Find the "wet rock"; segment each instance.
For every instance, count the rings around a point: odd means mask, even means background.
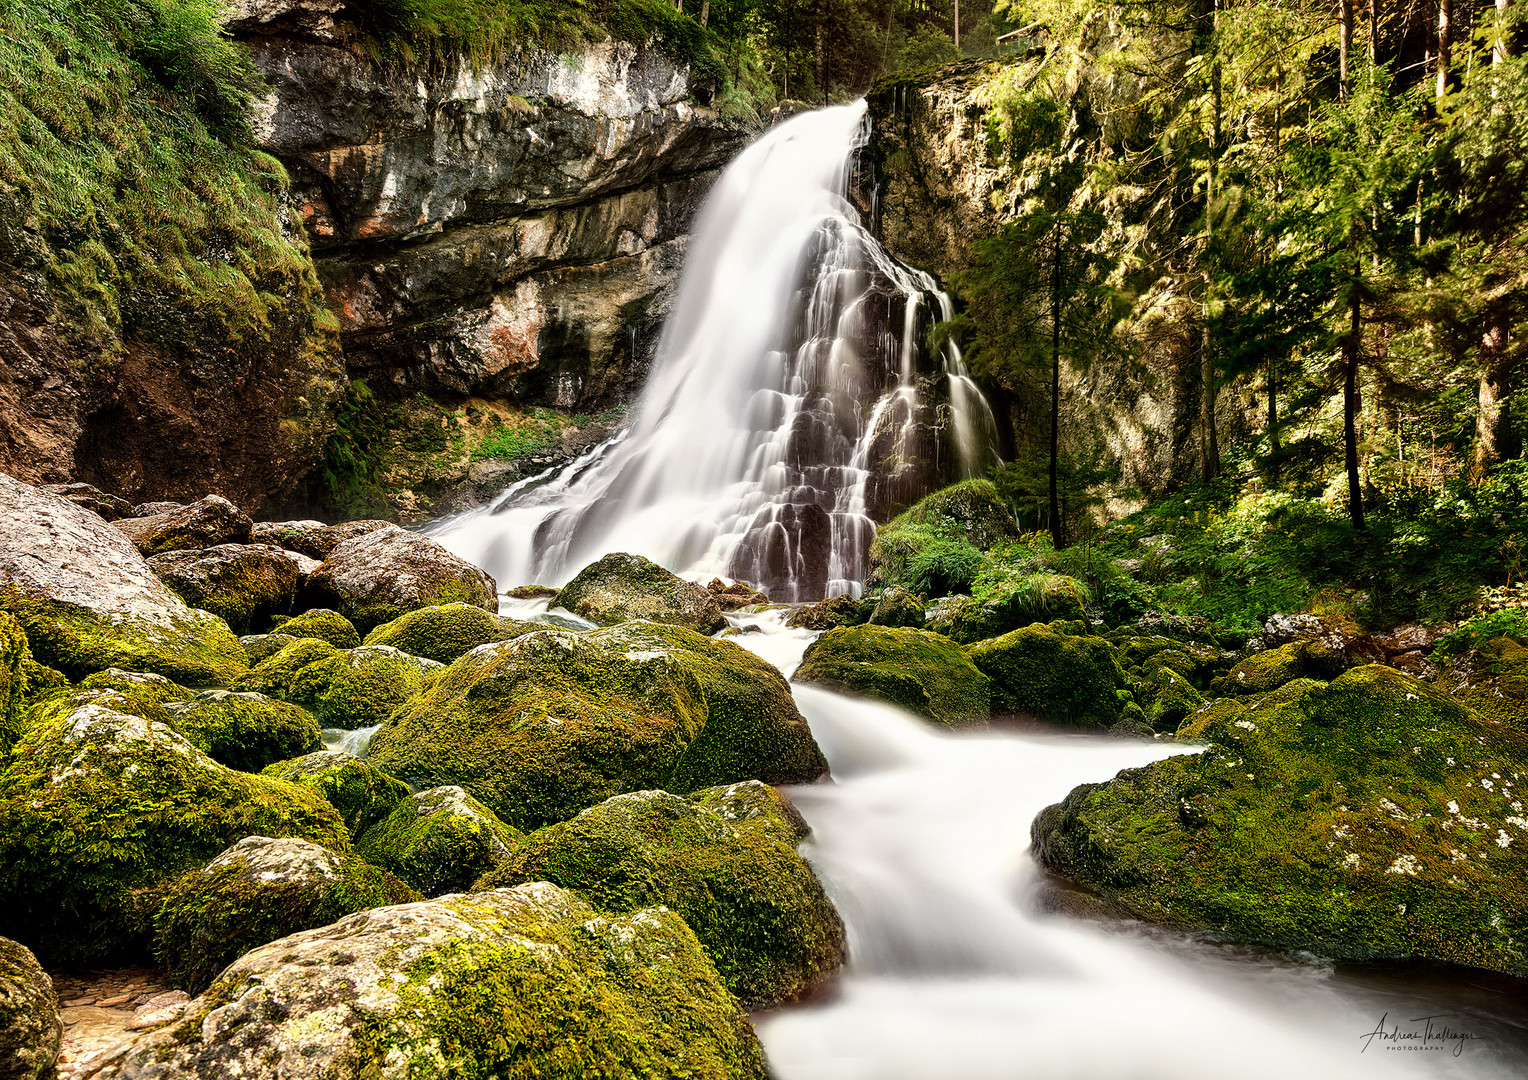
[[[350,843],[339,814],[318,796],[299,787],[237,772],[217,763],[166,724],[89,703],[32,728],[19,742],[0,777],[0,934],[15,937],[49,963],[92,963],[132,955],[147,942],[142,891],[187,867],[210,858],[233,841],[247,835],[300,836],[343,852]]]
[[[582,569],[560,592],[555,604],[597,624],[606,626],[636,618],[674,624],[709,635],[722,629],[728,624],[717,601],[705,588],[682,579],[647,558],[615,552]]]
[[[425,691],[445,666],[385,645],[366,645],[341,651],[319,639],[301,638],[270,657],[232,685],[235,690],[254,690],[309,709],[324,728],[353,729],[381,724],[403,703]]]
[[[174,512],[184,509],[186,504],[181,502],[165,500],[138,503],[134,505],[132,517],[149,517]]]
[[[1032,828],[1037,852],[1047,866],[1103,897],[1117,912],[1226,938],[1355,959],[1426,958],[1522,974],[1527,971],[1528,900],[1521,889],[1528,846],[1528,818],[1521,809],[1524,737],[1481,716],[1436,689],[1384,666],[1355,667],[1326,685],[1302,679],[1259,699],[1223,699],[1189,720],[1209,749],[1123,772],[1109,783],[1084,785],[1039,815]]]
[[[94,1077],[182,1077],[191,1080],[223,1080],[233,1067],[250,1080],[309,1075],[345,1080],[393,1074],[533,1076],[682,1075],[703,1080],[766,1076],[763,1056],[745,1017],[678,914],[651,908],[626,916],[602,915],[573,894],[543,882],[508,889],[374,909],[273,942],[241,957],[186,1009],[184,1022],[138,1037],[131,1047],[83,1075]]]
[[[949,727],[985,726],[991,710],[992,693],[989,679],[956,643],[931,631],[902,628],[865,626],[830,629],[808,647],[792,680],[885,701]]]
[[[169,551],[149,557],[149,566],[157,576],[189,605],[222,617],[235,632],[246,632],[290,611],[300,582],[299,567],[286,551],[266,545],[224,544],[209,548]]]
[[[189,505],[160,514],[123,519],[116,522],[116,527],[126,534],[143,555],[149,556],[168,551],[204,548],[225,544],[243,544],[249,541],[252,524],[248,516],[226,499],[217,495],[209,495]]]
[[[166,706],[170,724],[195,746],[223,765],[245,772],[258,772],[269,764],[320,749],[322,742],[319,726],[312,715],[297,706],[256,693],[211,690]]]
[[[0,937],[0,1080],[49,1080],[54,1074],[54,1062],[61,1044],[63,1029],[54,984],[30,950],[14,941]]]
[[[479,607],[461,602],[415,610],[372,630],[366,637],[366,645],[391,645],[407,653],[441,663],[450,663],[479,645],[505,640],[544,628],[542,624],[517,620],[492,614]]]
[[[189,607],[160,581],[124,534],[96,514],[0,474],[0,609],[10,610],[23,625],[35,660],[75,678],[110,667],[157,672],[194,685],[224,684],[247,665],[243,650],[222,619]]]
[[[361,637],[349,620],[339,613],[330,609],[316,608],[301,613],[276,625],[272,632],[296,638],[311,638],[324,641],[339,649],[351,649],[361,644]]]
[[[425,894],[434,895],[467,890],[478,877],[494,869],[521,842],[523,834],[506,823],[460,787],[448,784],[402,798],[389,815],[362,835],[357,850],[371,863],[388,869]]]
[[[972,646],[967,651],[974,665],[991,679],[992,711],[1020,713],[1067,726],[1110,728],[1124,718],[1145,719],[1129,692],[1127,679],[1116,649],[1102,638],[1063,632],[1047,625],[1032,625]]]
[[[134,516],[136,511],[132,504],[126,500],[103,491],[90,484],[79,482],[42,485],[41,490],[64,498],[76,505],[96,513],[107,521]]]
[[[400,802],[409,796],[409,786],[379,770],[368,761],[338,750],[323,750],[269,765],[261,772],[264,776],[312,788],[340,812],[352,837],[358,837],[387,817]]]
[[[347,522],[331,526],[315,520],[257,523],[252,526],[252,537],[258,542],[272,544],[320,560],[325,559],[332,550],[344,541],[374,532],[396,527],[391,522],[367,519]]]
[[[544,880],[572,890],[604,912],[627,913],[659,904],[678,912],[695,933],[728,986],[747,1008],[766,1008],[805,993],[831,975],[843,963],[845,939],[843,924],[812,870],[795,850],[796,839],[774,802],[784,800],[764,785],[753,782],[698,793],[694,802],[663,791],[645,791],[616,796],[567,821],[533,832],[501,865],[477,884],[480,889]],[[712,799],[733,811],[727,818],[706,805]],[[747,800],[757,804],[748,811],[741,807]]]
[[[787,625],[795,628],[811,630],[826,630],[841,626],[857,626],[867,621],[873,608],[873,604],[848,595],[829,598],[814,604],[797,607],[786,620]]]
[[[868,620],[869,624],[891,627],[923,628],[926,620],[924,604],[909,590],[893,585],[877,600]]]
[[[511,598],[525,600],[550,599],[555,598],[560,590],[553,587],[537,585],[524,585],[506,590],[505,595]]]
[[[767,595],[745,582],[739,581],[728,586],[718,578],[714,578],[706,587],[723,611],[732,611],[755,605],[768,603]]]
[[[308,579],[311,593],[343,614],[363,633],[418,608],[463,602],[496,614],[498,605],[497,585],[488,574],[455,556],[431,539],[394,526],[346,539],[331,549],[319,570]]]
[[[300,930],[324,926],[359,910],[419,900],[421,896],[387,871],[369,865],[354,855],[343,855],[303,839],[250,836],[238,841],[203,867],[187,871],[161,889],[162,900],[153,918],[153,950],[156,959],[177,985],[193,994],[203,991],[226,966],[251,949]]]

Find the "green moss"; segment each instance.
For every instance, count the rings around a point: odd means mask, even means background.
[[[112,668],[90,675],[81,681],[79,688],[89,690],[104,689],[115,690],[132,697],[160,706],[173,702],[185,701],[195,696],[197,691],[180,685],[165,677],[154,673],[127,671]]]
[[[1528,734],[1528,650],[1512,638],[1500,637],[1487,642],[1442,678],[1439,684],[1451,688],[1456,696],[1488,720]]]
[[[869,552],[869,584],[903,585],[918,593],[937,596],[967,591],[985,562],[981,553],[997,543],[1017,536],[1016,526],[995,485],[989,480],[969,480],[934,492],[878,530]]]
[[[705,708],[705,724],[662,785],[679,793],[753,778],[771,784],[805,784],[815,782],[827,772],[827,764],[780,671],[754,654],[732,643],[709,638],[681,627],[641,620],[586,634],[588,640],[616,653],[651,652],[664,654],[697,680]]]
[[[1187,717],[1197,712],[1204,703],[1204,698],[1182,674],[1165,664],[1157,664],[1146,677],[1134,683],[1132,688],[1137,702],[1144,711],[1147,723],[1152,730],[1158,732],[1175,732]]]
[[[258,693],[213,690],[167,706],[170,724],[198,748],[223,765],[245,772],[257,772],[273,762],[318,750],[322,745],[320,730],[312,715],[299,707]]]
[[[409,795],[408,785],[378,769],[369,762],[339,751],[321,750],[304,756],[274,763],[261,770],[264,776],[313,789],[340,812],[352,837],[357,838],[387,817],[398,804]]]
[[[1042,861],[1132,914],[1158,922],[1286,948],[1352,958],[1429,958],[1524,974],[1528,967],[1521,943],[1528,932],[1528,897],[1523,896],[1528,820],[1515,806],[1527,744],[1520,734],[1494,725],[1436,690],[1392,669],[1370,665],[1347,672],[1329,684],[1289,683],[1251,707],[1243,702],[1216,703],[1192,720],[1209,749],[1125,772],[1107,784],[1083,786],[1039,816],[1033,830]]]
[[[1024,713],[1053,723],[1083,727],[1112,727],[1135,704],[1129,693],[1126,678],[1115,648],[1102,638],[1064,633],[1050,626],[1032,625],[970,647],[967,651],[974,665],[991,679],[993,712]]]
[[[643,557],[620,553],[612,553],[585,567],[559,593],[551,606],[560,606],[594,623],[604,626],[636,619],[675,624],[710,635],[726,627],[727,622],[714,597],[703,587],[678,577],[663,567]]]
[[[32,660],[25,633],[20,623],[8,613],[0,611],[0,759],[20,737],[22,730],[22,716],[30,690],[27,664]]]
[[[416,901],[422,897],[393,875],[350,855],[341,855],[305,841],[251,837],[240,841],[204,867],[190,870],[162,887],[162,900],[153,917],[153,955],[175,985],[194,995],[205,989],[228,964],[253,948],[302,930],[327,925],[348,914],[369,908]]]
[[[244,649],[249,662],[253,666],[258,665],[298,639],[290,635],[277,633],[240,636],[239,640]]]
[[[870,624],[891,627],[905,627],[920,628],[924,626],[926,617],[924,606],[913,593],[906,589],[895,586],[886,591],[875,603],[868,620]]]
[[[252,691],[287,700],[292,700],[295,675],[308,665],[335,656],[339,650],[328,642],[315,638],[297,638],[262,660],[251,670],[235,679],[230,688],[237,691]]]
[[[1224,694],[1259,694],[1267,692],[1310,673],[1307,658],[1307,648],[1305,642],[1295,641],[1276,648],[1253,654],[1235,665],[1227,675],[1214,681],[1212,688],[1214,692]]]
[[[226,623],[214,615],[189,608],[167,610],[157,619],[127,617],[110,620],[75,605],[22,596],[11,590],[0,589],[0,610],[9,610],[23,626],[34,658],[76,680],[107,668],[154,672],[189,686],[225,685],[248,667],[246,655]]]
[[[337,612],[329,609],[315,608],[301,613],[276,625],[273,629],[273,633],[288,635],[295,638],[310,638],[325,641],[339,649],[351,649],[361,644],[360,635],[350,621]]]
[[[428,896],[465,890],[480,876],[492,870],[520,844],[524,834],[505,823],[488,808],[457,786],[450,785],[426,790],[402,799],[386,818],[363,834],[357,844],[359,853],[371,863],[390,870]]]
[[[620,795],[588,809],[571,820],[533,832],[503,864],[478,884],[485,889],[544,879],[573,890],[601,910],[625,914],[659,903],[679,913],[693,930],[728,986],[747,1007],[768,1007],[805,992],[832,973],[843,961],[845,930],[810,867],[764,818],[728,821],[706,807],[660,790]]]
[[[957,644],[932,631],[867,626],[829,630],[808,647],[793,680],[887,701],[949,727],[985,726],[991,703],[990,681]]]
[[[239,773],[219,765],[165,725],[93,705],[87,705],[33,727],[17,745],[0,779],[0,933],[28,944],[48,963],[104,963],[139,957],[146,940],[141,892],[188,866],[202,863],[244,835],[299,836],[342,852],[350,841],[338,813],[314,793],[293,785]]]
[[[28,949],[16,942],[0,938],[0,1056],[10,1076],[23,1080],[51,1080],[57,1075],[54,1066],[60,1049],[63,1028],[59,1011],[59,1003],[51,978]]]
[[[423,695],[401,707],[371,741],[370,758],[379,768],[419,785],[459,784],[514,826],[532,828],[570,817],[587,806],[621,792],[656,787],[667,780],[706,723],[707,709],[699,682],[680,660],[662,651],[613,651],[568,631],[548,630],[481,647],[455,661]]]
[[[543,624],[531,623],[494,615],[475,605],[456,603],[415,610],[372,630],[365,639],[366,645],[388,645],[413,655],[448,664],[479,645],[508,639],[545,628]]]
[[[851,596],[844,595],[827,599],[817,603],[800,607],[793,611],[787,620],[787,626],[811,630],[827,630],[835,627],[860,625],[866,622],[874,608],[873,604]]]
[[[353,729],[381,724],[404,702],[421,693],[441,671],[441,665],[387,646],[370,645],[341,650],[320,639],[300,638],[265,660],[233,683],[233,689],[257,691],[310,709],[323,727]]]

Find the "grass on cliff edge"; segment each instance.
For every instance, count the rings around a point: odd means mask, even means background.
[[[319,286],[300,236],[278,199],[288,180],[278,161],[248,146],[246,115],[259,81],[243,49],[224,37],[216,24],[217,0],[0,0],[0,211],[9,222],[0,232],[0,259],[44,273],[57,301],[87,336],[107,343],[125,329],[148,340],[183,341],[186,315],[220,323],[232,339],[268,330],[273,309],[287,304],[295,291],[318,316]]]

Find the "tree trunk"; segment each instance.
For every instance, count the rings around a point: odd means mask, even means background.
[[[1272,482],[1277,483],[1280,471],[1280,450],[1278,428],[1277,393],[1278,391],[1276,357],[1270,353],[1267,362],[1266,378],[1267,384],[1267,426],[1270,444],[1269,463],[1269,472]]]
[[[960,15],[959,0],[954,0],[953,27],[953,45],[958,52],[960,45]]]
[[[701,12],[699,20],[701,27],[706,27],[708,24],[710,0],[702,0]]]
[[[1470,477],[1477,482],[1483,478],[1490,467],[1501,460],[1507,435],[1506,401],[1509,395],[1513,364],[1508,347],[1508,323],[1500,301],[1487,305],[1481,349],[1483,368],[1479,383],[1475,446]]]
[[[1049,461],[1049,509],[1051,530],[1054,547],[1059,550],[1064,546],[1064,533],[1060,512],[1058,492],[1059,442],[1059,405],[1061,277],[1061,225],[1059,220],[1054,224],[1052,294],[1052,329],[1053,363],[1052,368]]]
[[[1341,100],[1347,100],[1350,93],[1350,57],[1353,27],[1353,0],[1339,0],[1339,96]]]
[[[1452,34],[1452,0],[1438,0],[1437,58],[1436,75],[1436,96],[1440,98],[1446,95],[1450,87],[1450,73]]]
[[[1199,354],[1200,368],[1200,413],[1202,478],[1207,484],[1220,476],[1220,462],[1215,410],[1215,368],[1209,328],[1207,322],[1200,330]]]
[[[1510,56],[1508,37],[1506,33],[1502,28],[1508,15],[1509,5],[1509,0],[1495,0],[1497,36],[1493,46],[1492,57],[1493,65],[1503,63]]]
[[[1368,59],[1371,67],[1377,65],[1378,57],[1379,12],[1378,8],[1379,0],[1370,0],[1369,7]]]
[[[1343,338],[1344,388],[1343,393],[1345,462],[1347,471],[1350,517],[1355,528],[1361,530],[1366,529],[1360,483],[1357,432],[1357,418],[1360,404],[1357,377],[1361,344],[1361,298],[1355,281],[1350,293],[1350,318],[1349,333]]]

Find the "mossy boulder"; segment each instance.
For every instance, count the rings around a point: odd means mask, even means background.
[[[29,698],[30,684],[27,665],[32,659],[26,636],[21,624],[9,613],[0,611],[0,758],[6,753],[22,733],[22,715]]]
[[[245,772],[258,772],[271,763],[319,750],[323,746],[320,729],[312,714],[295,705],[254,692],[212,690],[166,705],[169,723],[195,746],[223,765]]]
[[[1113,908],[1145,919],[1242,941],[1354,959],[1423,958],[1528,974],[1528,896],[1521,886],[1528,873],[1528,815],[1521,809],[1528,745],[1521,734],[1491,723],[1441,692],[1390,668],[1365,665],[1324,685],[1308,680],[1281,688],[1250,707],[1242,701],[1215,703],[1194,719],[1209,749],[1124,772],[1108,783],[1084,785],[1037,817],[1032,833],[1044,864],[1103,897]]]
[[[193,503],[179,506],[161,513],[117,520],[114,525],[126,535],[145,557],[169,551],[206,548],[226,544],[243,544],[249,540],[252,524],[251,519],[227,499],[217,495],[209,495]]]
[[[716,640],[674,625],[638,620],[584,634],[588,640],[617,653],[665,653],[697,679],[705,706],[705,725],[689,745],[663,787],[682,792],[750,779],[770,784],[810,784],[824,777],[829,767],[806,721],[797,708],[786,679],[771,664],[730,641]]]
[[[447,665],[479,645],[505,640],[546,628],[541,624],[517,620],[496,615],[476,606],[460,603],[417,609],[372,630],[365,639],[366,645],[388,645],[407,653]]]
[[[990,681],[957,644],[931,631],[866,625],[828,630],[808,647],[793,680],[885,701],[949,727],[984,726],[992,708]]]
[[[233,684],[233,689],[258,691],[310,709],[322,727],[350,729],[373,726],[384,722],[401,704],[425,691],[445,666],[384,645],[368,645],[342,650],[318,639],[302,638],[283,648]]]
[[[891,627],[923,628],[926,620],[925,607],[915,594],[899,585],[888,589],[876,600],[868,620],[869,624]]]
[[[291,635],[280,633],[243,635],[239,639],[250,665],[256,666],[275,654],[283,648],[299,639]]]
[[[368,761],[338,750],[320,750],[303,756],[273,763],[261,770],[263,776],[296,784],[314,790],[340,812],[352,837],[359,837],[388,816],[409,794],[408,785],[378,769]]]
[[[54,1065],[60,1049],[63,1030],[57,996],[51,979],[30,950],[15,941],[0,937],[0,1077],[4,1080],[52,1080],[56,1075]]]
[[[498,610],[497,584],[487,573],[454,555],[430,538],[391,525],[344,540],[329,552],[320,568],[308,578],[308,594],[347,617],[362,634],[415,609],[459,602],[475,605],[493,614]]]
[[[715,598],[706,588],[678,577],[663,567],[643,557],[622,553],[613,553],[584,568],[560,592],[554,603],[598,625],[607,626],[634,619],[673,624],[708,635],[723,629],[727,622]]]
[[[226,623],[214,615],[189,607],[162,583],[124,534],[91,511],[0,474],[0,610],[8,611],[23,625],[34,660],[76,679],[109,667],[156,672],[193,686],[223,685],[248,666],[245,655]]]
[[[272,618],[291,611],[299,583],[299,570],[290,553],[267,545],[226,544],[204,549],[179,550],[153,555],[147,562],[156,575],[186,603],[219,616],[238,634],[264,626]]]
[[[1146,723],[1155,732],[1174,732],[1188,716],[1195,713],[1204,703],[1204,698],[1192,684],[1177,669],[1160,663],[1149,668],[1142,678],[1134,682],[1132,689],[1137,702],[1145,713]]]
[[[0,933],[26,943],[47,963],[98,963],[136,957],[147,940],[143,891],[189,866],[203,863],[233,841],[248,835],[299,836],[342,852],[351,843],[339,814],[316,794],[298,786],[234,771],[214,761],[167,725],[89,703],[32,728],[17,745],[0,779]]]
[[[1468,655],[1440,678],[1439,685],[1447,689],[1487,720],[1524,733],[1528,733],[1528,649],[1512,638],[1500,637],[1488,641]]]
[[[477,648],[451,664],[425,693],[400,708],[371,741],[370,759],[381,769],[418,785],[459,784],[516,827],[533,828],[566,818],[616,793],[657,787],[667,781],[705,725],[708,710],[699,680],[672,650],[608,648],[577,633],[545,630]]]
[[[337,611],[324,608],[314,608],[279,622],[273,629],[274,634],[288,635],[294,638],[312,638],[327,642],[338,649],[351,649],[361,644],[361,637],[352,623]]]
[[[1224,676],[1215,680],[1211,688],[1214,693],[1225,695],[1234,694],[1258,694],[1265,693],[1310,673],[1306,644],[1301,641],[1294,641],[1270,650],[1255,653],[1239,662]]]
[[[153,917],[153,954],[174,984],[192,994],[201,993],[226,966],[249,950],[298,931],[326,925],[344,916],[365,909],[420,900],[421,896],[398,878],[349,854],[341,854],[302,839],[252,836],[240,840],[204,866],[187,871],[162,887],[160,904]]]
[[[326,641],[316,638],[293,638],[232,682],[231,689],[239,691],[254,691],[287,700],[291,699],[295,675],[309,664],[335,656],[340,650]]]
[[[786,618],[786,625],[794,628],[810,630],[827,630],[842,626],[856,626],[867,622],[874,607],[873,603],[848,595],[842,595],[797,608]]]
[[[1009,579],[985,593],[981,601],[962,595],[943,598],[929,606],[925,628],[947,635],[961,644],[973,644],[1029,625],[1059,621],[1087,621],[1086,608],[1090,594],[1084,584],[1068,576],[1046,573],[1037,573]]]
[[[114,690],[133,698],[159,706],[188,700],[197,695],[197,691],[180,685],[162,675],[150,672],[126,671],[115,667],[88,676],[80,682],[79,688],[83,690]]]
[[[659,904],[678,912],[693,930],[730,989],[750,1008],[769,1007],[808,991],[838,969],[844,957],[844,926],[816,876],[767,816],[726,818],[708,807],[662,791],[644,791],[615,796],[567,821],[536,831],[477,887],[490,888],[544,880],[575,891],[600,910],[624,914]]]
[[[622,916],[601,914],[574,894],[545,882],[359,912],[326,927],[303,931],[246,953],[186,1007],[183,1021],[138,1037],[121,1058],[121,1074],[223,1080],[233,1072],[246,1077],[315,1076],[344,1080],[366,1077],[493,1077],[499,1080],[539,1080],[550,1077],[685,1077],[691,1080],[740,1080],[767,1076],[763,1055],[745,1016],[679,915],[657,907]]]
[[[868,584],[885,585],[900,584],[935,596],[967,590],[983,562],[982,553],[998,542],[1015,538],[1019,534],[1013,518],[992,481],[977,479],[960,482],[928,495],[878,530],[869,550]]]
[[[1143,719],[1128,689],[1127,679],[1115,648],[1102,638],[1063,632],[1053,626],[1036,624],[972,646],[967,651],[974,665],[991,679],[992,712],[1027,714],[1052,723],[1080,727],[1109,728],[1124,719]]]
[[[251,527],[251,539],[256,542],[270,544],[322,561],[341,543],[370,533],[398,527],[389,522],[375,519],[356,520],[330,526],[316,520],[309,519],[283,522],[256,522]]]
[[[401,799],[387,817],[364,833],[356,845],[362,856],[375,865],[389,869],[421,892],[431,896],[468,889],[477,878],[495,868],[522,841],[523,833],[505,823],[489,809],[458,786],[448,785],[419,792]]]

